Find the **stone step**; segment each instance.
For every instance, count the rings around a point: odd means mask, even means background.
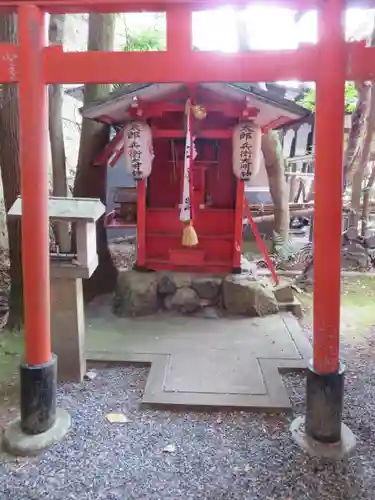
[[[296,298],[294,298],[294,300],[290,302],[278,302],[280,312],[290,312],[295,316],[300,319],[303,315],[303,310],[301,302]]]

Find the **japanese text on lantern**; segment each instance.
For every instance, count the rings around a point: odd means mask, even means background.
[[[242,124],[240,131],[240,144],[241,142],[240,151],[240,176],[241,180],[245,180],[249,179],[252,173],[252,168],[253,156],[252,145],[251,141],[253,137],[253,131],[252,127],[247,124]]]
[[[131,141],[129,145],[129,155],[131,159],[131,166],[133,178],[137,180],[142,178],[141,161],[141,143],[140,145],[141,134],[140,125],[137,123],[132,123],[127,135],[128,139]]]

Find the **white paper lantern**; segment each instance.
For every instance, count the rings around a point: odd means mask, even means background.
[[[132,175],[135,180],[139,180],[147,178],[150,174],[152,169],[152,163],[154,156],[152,141],[152,132],[150,126],[144,122],[140,121],[132,121],[125,125],[124,130],[124,149],[125,167]]]
[[[261,149],[261,128],[252,121],[245,121],[240,123],[234,128],[233,135],[233,170],[236,177],[241,180],[245,181],[249,181],[251,177],[256,175],[258,173],[260,165]]]

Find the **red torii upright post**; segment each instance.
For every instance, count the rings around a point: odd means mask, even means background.
[[[375,72],[375,49],[344,41],[342,18],[345,6],[345,0],[278,0],[285,6],[299,10],[320,9],[319,45],[301,47],[294,51],[253,51],[228,55],[192,50],[191,23],[192,10],[218,6],[223,2],[214,0],[192,0],[185,4],[180,0],[92,0],[0,0],[0,7],[19,13],[19,45],[0,44],[0,81],[19,83],[22,196],[22,239],[25,319],[25,360],[21,367],[21,418],[18,424],[19,430],[12,430],[20,441],[25,436],[42,436],[45,444],[47,432],[56,437],[56,425],[60,424],[60,437],[69,425],[67,417],[63,426],[56,419],[56,357],[51,353],[50,340],[49,274],[48,199],[47,168],[44,143],[47,126],[45,85],[55,83],[168,82],[250,82],[288,80],[317,81],[315,248],[314,341],[314,360],[307,376],[307,418],[295,421],[292,427],[294,437],[306,449],[311,450],[310,443],[321,445],[321,450],[347,448],[348,428],[343,434],[341,420],[343,389],[343,371],[339,359],[340,266],[344,79],[359,80],[373,79]],[[167,12],[167,52],[108,52],[64,53],[61,47],[44,47],[44,12],[138,12],[142,11]],[[236,0],[236,4],[246,4],[247,0]]]
[[[45,23],[45,13],[35,5],[25,3],[18,8],[19,61],[18,66],[19,91],[20,149],[22,207],[22,252],[25,326],[25,351],[24,360],[20,367],[20,405],[21,415],[20,420],[12,423],[5,432],[4,437],[8,450],[16,454],[34,454],[65,435],[70,426],[70,415],[61,409],[56,420],[57,357],[51,353],[50,317],[49,227],[48,206],[49,193],[46,143],[48,126],[47,111],[47,97],[44,73]]]
[[[27,434],[37,434],[47,431],[55,421],[56,371],[56,357],[51,355],[50,322],[49,263],[48,174],[46,154],[48,122],[47,117],[47,99],[43,63],[43,51],[45,44],[45,34],[44,13],[36,6],[27,4],[20,7],[18,13],[19,56],[19,103],[21,186],[23,211],[22,220],[22,244],[25,332],[25,362],[20,366],[21,386],[21,430]]]
[[[344,26],[345,2],[341,0],[329,0],[322,7],[319,13],[318,32],[318,46],[320,50],[320,64],[317,71],[316,82],[316,123],[315,202],[314,225],[314,301],[313,324],[313,360],[307,371],[306,404],[306,416],[296,418],[291,427],[293,437],[302,448],[315,455],[339,459],[351,452],[355,445],[355,437],[345,424],[341,422],[343,405],[344,385],[344,368],[339,359],[340,345],[341,253],[342,227],[343,163],[343,143],[346,66],[347,62]]]

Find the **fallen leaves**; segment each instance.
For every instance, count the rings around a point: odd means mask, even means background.
[[[106,419],[111,423],[126,423],[130,422],[130,420],[125,414],[121,413],[109,413],[106,415]]]
[[[173,444],[169,444],[167,445],[163,448],[163,452],[166,453],[174,453],[176,450],[176,446]]]

